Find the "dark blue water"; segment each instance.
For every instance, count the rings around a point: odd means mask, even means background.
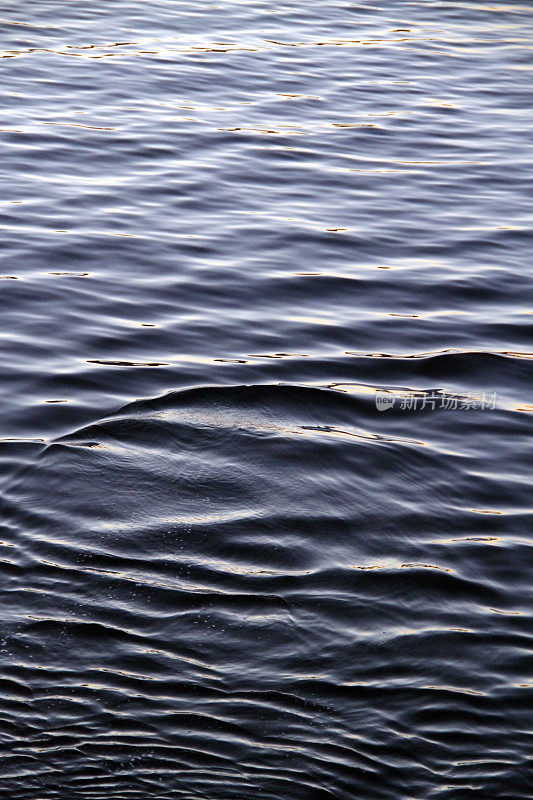
[[[9,800],[391,800],[519,800],[531,796],[531,566],[531,246],[533,13],[526,3],[289,1],[191,3],[178,0],[34,1],[1,5],[0,218],[0,786]]]

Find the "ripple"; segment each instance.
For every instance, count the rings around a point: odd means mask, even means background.
[[[32,761],[40,752],[64,765],[67,754],[75,754],[77,785],[97,786],[84,777],[86,769],[114,787],[151,792],[149,775],[160,774],[166,787],[206,786],[224,779],[235,797],[245,790],[236,776],[244,769],[251,783],[277,793],[296,783],[303,790],[350,797],[356,785],[365,793],[387,759],[395,786],[400,779],[394,763],[417,763],[409,747],[399,758],[396,729],[411,733],[404,741],[433,742],[428,764],[460,759],[465,736],[473,763],[484,750],[482,731],[498,732],[502,717],[495,703],[510,703],[531,638],[527,627],[518,627],[507,572],[517,553],[510,543],[496,560],[483,550],[471,551],[465,560],[458,540],[430,541],[436,528],[445,532],[450,524],[505,527],[505,515],[459,514],[449,505],[464,477],[463,456],[446,456],[434,446],[423,456],[385,432],[396,424],[362,399],[341,391],[299,386],[257,385],[195,388],[130,403],[112,415],[47,444],[5,487],[7,519],[17,535],[0,569],[11,584],[4,591],[4,658],[0,686],[9,720],[26,701],[25,713],[9,724],[31,731],[25,753],[15,750],[12,776],[31,792],[36,780]],[[507,757],[498,765],[498,774],[512,776],[526,745],[517,722],[506,720]],[[376,427],[370,439],[323,438],[334,425]],[[509,624],[495,628],[490,619],[492,608],[504,609]],[[364,714],[366,735],[354,740],[349,732]],[[124,756],[133,765],[142,740],[144,755],[138,765],[124,768]],[[42,730],[42,718],[55,719],[51,733]],[[485,767],[483,786],[496,777]],[[381,708],[388,708],[384,734]]]
[[[531,647],[530,516],[531,309],[527,306],[529,266],[530,8],[514,4],[400,2],[378,12],[374,3],[228,2],[221,8],[175,0],[79,4],[44,0],[2,9],[0,49],[6,88],[2,113],[1,287],[2,427],[0,434],[0,752],[3,793],[14,800],[61,798],[164,800],[416,798],[529,797],[528,656]]]

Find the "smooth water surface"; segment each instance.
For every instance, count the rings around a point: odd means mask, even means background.
[[[531,360],[532,10],[526,3],[227,0],[223,2],[10,0],[1,6],[0,215],[0,786],[9,800],[371,800],[519,800],[531,796]]]

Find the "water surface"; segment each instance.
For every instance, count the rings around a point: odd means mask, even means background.
[[[531,8],[521,2],[255,2],[187,3],[176,0],[83,3],[38,0],[2,6],[0,18],[3,101],[0,113],[0,302],[1,414],[0,427],[0,770],[3,792],[13,800],[168,800],[309,800],[523,798],[530,796],[531,611],[531,392]]]

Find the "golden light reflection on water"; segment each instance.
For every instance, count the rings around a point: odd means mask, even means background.
[[[40,3],[6,5],[16,27],[2,24],[6,93],[1,232],[8,256],[2,269],[2,429],[0,483],[14,466],[24,470],[7,503],[6,593],[9,642],[0,644],[8,702],[3,714],[14,743],[30,738],[30,762],[16,749],[5,795],[106,790],[110,795],[146,790],[262,795],[282,786],[327,794],[375,791],[394,798],[414,782],[423,796],[472,791],[490,797],[521,779],[526,749],[516,687],[525,685],[521,652],[526,625],[524,556],[528,542],[515,531],[526,518],[525,419],[514,412],[533,410],[527,397],[527,320],[522,286],[527,268],[525,161],[529,19],[510,3],[485,7],[476,2],[384,4],[231,2],[219,7],[179,2]],[[494,414],[378,414],[375,396],[450,390],[454,397],[488,387],[503,395]],[[18,699],[29,693],[34,697],[20,719]],[[490,745],[506,758],[479,758]],[[179,771],[165,769],[177,756]]]

